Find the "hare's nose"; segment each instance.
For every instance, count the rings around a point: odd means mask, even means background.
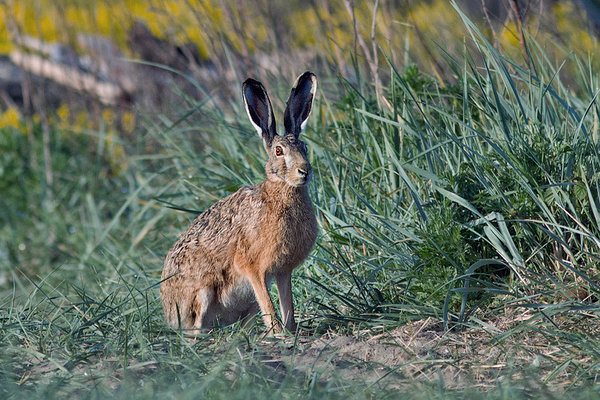
[[[306,178],[308,175],[308,170],[304,168],[298,168],[298,173],[301,177]]]

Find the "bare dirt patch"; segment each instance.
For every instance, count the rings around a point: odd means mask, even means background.
[[[481,321],[481,326],[465,329],[458,332],[444,330],[441,322],[430,318],[414,322],[375,336],[347,336],[331,334],[320,337],[300,337],[294,345],[290,343],[277,347],[270,341],[260,346],[263,362],[279,373],[287,372],[291,369],[316,373],[322,381],[334,376],[348,380],[364,382],[368,385],[381,385],[389,388],[404,387],[409,384],[441,383],[448,388],[458,389],[468,387],[492,388],[508,378],[511,382],[527,380],[530,388],[538,382],[547,383],[557,387],[566,387],[580,380],[582,371],[594,367],[578,349],[570,348],[548,330],[542,320],[526,322],[534,316],[524,314],[519,316],[512,315],[485,322]],[[600,372],[596,366],[596,380]]]

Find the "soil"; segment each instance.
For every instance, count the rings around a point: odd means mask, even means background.
[[[384,333],[371,337],[330,335],[319,337],[300,336],[296,342],[273,346],[272,340],[265,341],[258,351],[262,353],[263,362],[273,368],[274,373],[286,374],[289,369],[320,372],[320,379],[326,381],[331,376],[391,388],[430,383],[441,384],[450,389],[479,387],[483,389],[489,389],[508,379],[512,383],[527,381],[527,386],[534,391],[539,382],[546,382],[557,388],[565,387],[575,382],[574,373],[566,368],[558,373],[556,367],[561,364],[562,359],[585,364],[585,355],[580,355],[578,360],[573,359],[574,352],[562,345],[537,322],[532,320],[534,325],[540,325],[538,329],[518,329],[533,315],[521,315],[494,319],[494,321],[481,322],[480,326],[456,332],[444,330],[440,321],[429,318],[411,323]]]
[[[598,368],[590,358],[568,340],[562,341],[549,326],[558,326],[569,335],[581,333],[590,340],[600,336],[600,326],[586,317],[575,323],[573,318],[549,321],[532,312],[498,317],[485,321],[477,320],[478,325],[460,331],[444,330],[440,320],[429,318],[413,322],[373,336],[373,328],[352,336],[329,333],[320,336],[301,334],[296,337],[267,337],[249,347],[235,349],[241,358],[258,362],[271,371],[270,381],[283,381],[291,374],[300,379],[310,378],[315,384],[325,386],[330,380],[351,382],[374,388],[399,389],[423,385],[443,386],[447,389],[477,388],[488,391],[506,381],[514,385],[524,385],[530,392],[548,388],[559,391],[582,382],[581,376],[598,381],[590,371]],[[117,389],[123,378],[122,359],[87,356],[85,361],[68,363],[63,366],[44,357],[34,357],[22,367],[20,385],[44,381],[57,374],[71,376],[81,384],[87,381],[101,382],[111,389]],[[148,374],[154,373],[158,366],[155,361],[130,360],[127,370],[141,381]],[[226,375],[233,380],[239,372],[234,366]],[[206,343],[198,342],[193,345],[203,347]]]

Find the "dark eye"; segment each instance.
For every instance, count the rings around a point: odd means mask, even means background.
[[[282,147],[278,146],[276,146],[275,149],[275,154],[278,156],[282,156],[284,153]]]

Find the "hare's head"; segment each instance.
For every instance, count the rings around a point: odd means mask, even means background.
[[[300,133],[304,130],[311,112],[317,85],[317,80],[314,74],[307,71],[298,77],[292,88],[285,112],[284,119],[285,135],[278,135],[276,131],[276,124],[269,96],[261,83],[253,79],[248,79],[244,82],[242,90],[245,107],[251,122],[261,137],[269,158],[266,165],[266,176],[268,180],[285,182],[291,186],[302,186],[308,183],[312,174],[312,169],[307,156],[307,149],[305,143],[299,140]]]

